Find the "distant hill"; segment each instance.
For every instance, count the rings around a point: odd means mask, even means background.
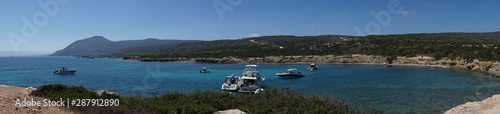
[[[259,57],[281,55],[340,55],[355,54],[378,55],[395,57],[396,56],[402,56],[413,57],[417,55],[426,55],[438,58],[461,58],[469,60],[475,59],[484,60],[500,60],[500,32],[485,32],[483,33],[429,33],[407,34],[380,35],[360,36],[346,36],[332,35],[310,36],[267,36],[248,38],[233,40],[224,40],[206,41],[182,43],[175,45],[160,45],[131,48],[120,51],[120,55],[150,57],[156,58],[181,57],[193,58],[200,57],[238,57],[242,58],[251,57]]]
[[[51,56],[59,56],[82,55],[109,55],[124,49],[140,47],[146,46],[163,45],[173,45],[181,43],[190,42],[195,42],[195,40],[163,40],[155,39],[151,38],[142,40],[137,40],[115,41],[111,41],[101,36],[95,36],[93,37],[81,40],[74,42],[62,50],[57,51],[52,54]]]
[[[288,55],[317,54],[322,53],[327,54],[329,51],[318,50],[310,51],[311,46],[318,46],[331,44],[337,42],[343,41],[343,38],[347,39],[350,38],[356,38],[351,36],[330,35],[314,36],[301,36],[279,35],[277,36],[267,36],[248,38],[233,40],[222,40],[208,41],[194,42],[182,43],[174,46],[170,45],[161,45],[131,48],[120,51],[119,55],[132,56],[163,57],[224,57],[229,56],[246,57],[250,57],[274,55]]]

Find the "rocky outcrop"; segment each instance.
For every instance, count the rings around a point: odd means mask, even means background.
[[[100,97],[104,99],[115,98],[119,97],[119,95],[115,92],[111,92],[107,90],[95,90],[94,92],[98,94]]]
[[[482,101],[476,102],[468,102],[465,104],[460,105],[449,110],[444,113],[445,114],[499,114],[500,112],[500,95],[493,95],[493,96]]]
[[[442,60],[435,62],[437,65],[446,66],[453,68],[465,70],[476,71],[486,73],[496,77],[499,77],[500,75],[500,67],[498,61],[496,62],[488,61],[484,61],[474,60],[470,62],[467,61],[462,59],[458,59],[460,60]]]

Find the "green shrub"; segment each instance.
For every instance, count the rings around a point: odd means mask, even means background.
[[[58,100],[61,98],[70,98],[70,100],[77,98],[80,99],[96,99],[101,98],[94,92],[89,91],[83,87],[79,86],[76,86],[68,87],[64,85],[60,84],[52,84],[50,85],[44,85],[40,87],[35,91],[34,91],[30,94],[34,96],[46,97],[51,99],[52,100]]]
[[[279,88],[275,87],[266,90],[259,94],[246,93],[230,94],[226,92],[202,91],[198,90],[188,93],[177,92],[177,91],[167,93],[162,95],[149,98],[141,97],[120,97],[118,98],[120,105],[116,107],[70,107],[73,109],[86,113],[212,113],[220,110],[235,109],[239,109],[246,112],[253,113],[363,113],[362,109],[356,108],[356,105],[352,105],[344,101],[322,95],[313,95],[308,97],[296,91],[286,88]],[[94,92],[91,92],[82,87],[69,87],[59,84],[41,86],[38,90],[33,91],[31,95],[45,97],[56,100],[61,98],[100,99]],[[372,107],[364,113],[377,113]]]

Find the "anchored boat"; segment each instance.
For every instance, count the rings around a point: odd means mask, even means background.
[[[210,69],[206,69],[206,67],[202,67],[202,70],[201,68],[200,73],[206,73],[210,72]]]
[[[300,72],[296,72],[299,70],[295,69],[287,69],[287,72],[283,73],[277,73],[276,75],[283,78],[293,78],[302,77],[306,75],[304,74],[303,74],[299,71]]]
[[[265,80],[265,77],[259,73],[258,68],[257,70],[257,65],[246,65],[244,71],[243,75],[244,76],[240,77],[239,88],[240,89],[239,92],[253,92],[262,87]]]
[[[235,91],[239,90],[239,86],[238,84],[240,81],[240,77],[238,76],[230,75],[232,76],[227,76],[225,80],[224,84],[222,84],[222,90],[231,91]]]
[[[306,68],[310,71],[317,71],[318,70],[318,66],[316,64],[313,63],[311,64]]]
[[[64,74],[62,75],[67,74],[73,74],[78,70],[74,69],[76,68],[68,69],[64,67],[60,70],[57,70],[52,73],[57,74]]]

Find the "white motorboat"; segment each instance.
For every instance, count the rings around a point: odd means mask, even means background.
[[[239,87],[239,92],[253,92],[258,89],[262,87],[265,80],[265,76],[261,75],[258,70],[257,67],[257,65],[246,65],[245,68],[244,72],[242,77],[240,77]]]
[[[202,67],[202,70],[201,68],[200,73],[206,73],[210,72],[210,69],[206,69],[206,67]]]
[[[60,70],[57,70],[52,73],[57,74],[73,74],[78,70],[74,69],[76,68],[68,69],[64,67]]]
[[[311,64],[306,68],[310,71],[317,71],[318,70],[318,66],[316,64],[313,63]]]
[[[222,84],[222,90],[230,91],[234,91],[239,90],[239,86],[238,84],[240,81],[240,77],[238,76],[230,75],[232,76],[227,76],[225,80],[224,84]]]
[[[287,72],[283,73],[277,73],[276,75],[283,78],[291,78],[302,77],[306,75],[304,74],[303,74],[299,71],[298,73],[297,70],[298,69],[287,69]]]

